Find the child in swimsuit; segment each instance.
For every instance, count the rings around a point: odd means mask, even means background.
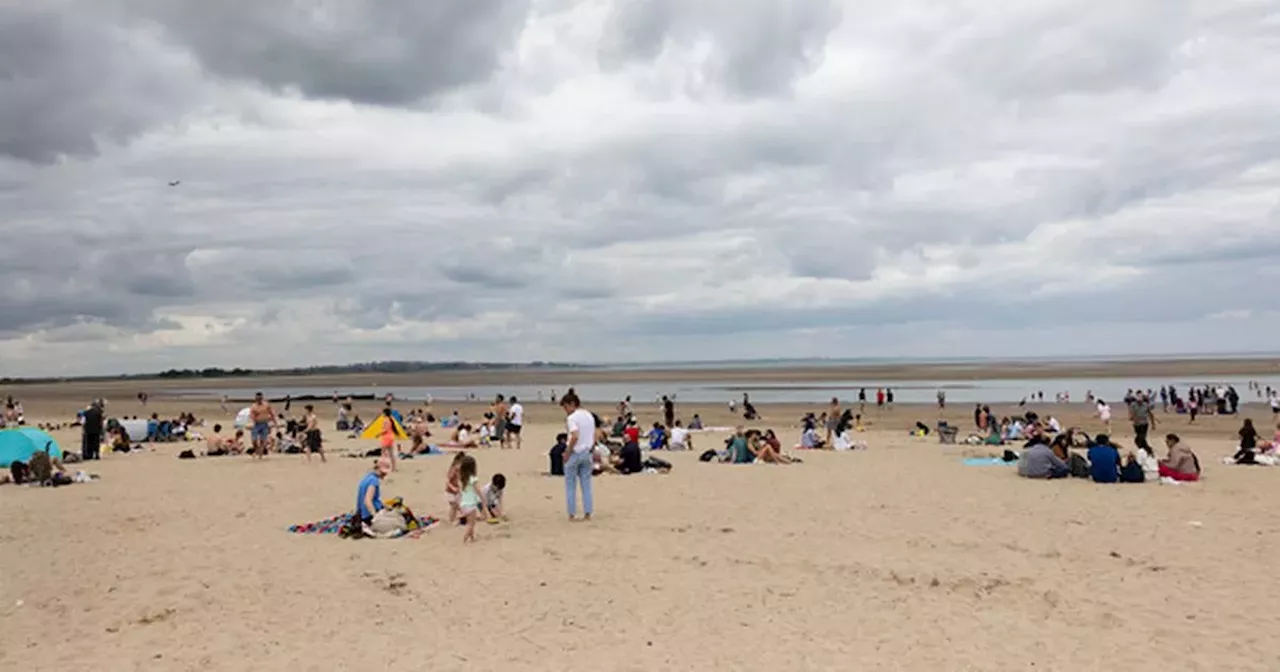
[[[446,474],[445,496],[449,511],[449,523],[452,524],[457,520],[460,508],[460,500],[462,485],[460,474],[460,464],[467,456],[465,452],[459,452],[454,458]]]
[[[477,465],[473,456],[465,456],[459,461],[458,470],[459,481],[463,483],[459,499],[459,514],[466,525],[466,531],[463,538],[463,544],[476,541],[475,532],[476,523],[482,514],[483,506],[483,497],[478,484]]]

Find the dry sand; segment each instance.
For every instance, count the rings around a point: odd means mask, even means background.
[[[1280,606],[1280,591],[1273,578],[1280,528],[1271,512],[1280,470],[1221,466],[1217,459],[1231,451],[1236,420],[1208,419],[1193,442],[1206,467],[1206,481],[1188,486],[1098,486],[1085,482],[1026,482],[1009,467],[966,467],[959,462],[965,448],[909,438],[897,428],[937,414],[921,406],[872,417],[868,452],[804,454],[803,465],[740,467],[698,463],[694,453],[663,455],[677,465],[671,474],[596,479],[597,519],[585,525],[565,521],[562,481],[539,475],[561,418],[552,406],[531,407],[524,451],[480,451],[481,475],[507,474],[510,523],[482,527],[480,544],[464,547],[459,529],[434,528],[418,540],[356,541],[288,534],[284,527],[348,511],[369,460],[333,458],[308,465],[302,457],[174,459],[183,444],[166,444],[136,456],[111,455],[88,467],[101,481],[55,489],[1,487],[0,670],[549,669],[1280,670],[1280,645],[1272,621]],[[419,513],[443,513],[441,490],[447,457],[408,460],[384,485],[384,495],[404,495]],[[64,419],[74,410],[62,399],[88,396],[82,389],[22,397],[33,420]],[[786,442],[796,439],[796,408],[763,408]],[[161,404],[162,415],[184,407],[215,420],[217,404]],[[371,446],[327,433],[330,453]],[[713,424],[729,420],[722,408],[708,407],[698,409]],[[1088,422],[1079,405],[1055,411],[1076,422]],[[57,432],[66,447],[78,446],[75,430]],[[1250,407],[1254,420],[1269,426],[1269,411]],[[958,408],[948,416],[966,427],[969,409]],[[702,435],[699,448],[718,446],[720,435]],[[113,413],[143,413],[132,403],[113,406]]]

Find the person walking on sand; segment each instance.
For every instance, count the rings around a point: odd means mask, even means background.
[[[1130,418],[1135,434],[1135,444],[1139,449],[1152,450],[1148,440],[1148,433],[1154,424],[1154,418],[1152,414],[1152,404],[1145,392],[1138,392],[1128,406]]]
[[[327,461],[322,447],[322,434],[318,424],[318,418],[312,404],[305,405],[304,428],[304,451],[308,462],[310,462],[312,452],[318,453],[322,463]]]
[[[570,454],[565,463],[565,485],[567,512],[570,521],[576,520],[577,510],[577,491],[580,483],[583,503],[583,520],[590,521],[593,511],[592,483],[593,453],[596,430],[594,416],[588,411],[580,407],[580,401],[572,387],[560,400],[560,404],[567,417],[568,443]]]
[[[277,423],[274,411],[269,401],[265,400],[263,392],[257,392],[254,401],[250,408],[250,417],[252,425],[251,436],[251,442],[255,459],[265,459],[272,427]]]

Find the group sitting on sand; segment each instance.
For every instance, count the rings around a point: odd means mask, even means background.
[[[1157,459],[1150,447],[1141,447],[1131,452],[1122,460],[1120,452],[1107,435],[1101,434],[1087,441],[1087,458],[1071,450],[1075,446],[1071,436],[1063,433],[1047,443],[1043,434],[1034,435],[1028,441],[1017,461],[1018,474],[1024,478],[1037,479],[1056,479],[1071,476],[1092,479],[1096,483],[1191,482],[1200,480],[1201,469],[1198,456],[1175,434],[1170,433],[1165,437],[1167,452],[1165,459]]]

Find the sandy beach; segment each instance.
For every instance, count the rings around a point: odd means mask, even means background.
[[[418,539],[378,541],[289,534],[285,527],[348,511],[369,460],[337,457],[374,446],[327,431],[327,465],[284,454],[256,463],[242,457],[175,460],[184,443],[163,444],[87,465],[101,480],[55,489],[2,487],[4,583],[0,583],[0,668],[19,670],[120,669],[549,669],[1276,670],[1280,651],[1267,620],[1280,606],[1280,591],[1269,578],[1280,526],[1266,511],[1280,471],[1218,464],[1233,448],[1238,419],[1204,418],[1189,431],[1184,417],[1158,415],[1157,434],[1170,430],[1189,436],[1207,471],[1200,484],[1101,486],[1082,481],[1027,482],[1010,467],[963,466],[965,448],[906,436],[916,419],[936,422],[938,410],[920,405],[867,414],[869,450],[849,453],[806,452],[801,466],[738,466],[698,463],[695,453],[721,444],[724,433],[701,434],[692,453],[663,454],[676,465],[671,474],[596,479],[597,518],[584,525],[565,521],[562,480],[541,475],[564,414],[549,404],[528,406],[524,450],[477,452],[482,479],[500,471],[508,477],[509,523],[482,527],[480,544],[464,547],[460,530],[437,526]],[[419,514],[443,515],[444,456],[404,461],[384,484],[384,495],[403,495]],[[65,421],[101,385],[18,388],[31,421]],[[182,410],[229,425],[216,402],[155,399],[145,409],[118,390],[108,415],[173,415]],[[786,444],[796,441],[800,407],[764,407],[762,427],[776,428]],[[1037,407],[1097,432],[1085,405]],[[681,407],[683,418],[697,411],[708,424],[733,424],[726,407]],[[947,409],[947,420],[968,428],[971,407]],[[1269,409],[1248,405],[1245,414],[1270,427]],[[608,416],[615,400],[587,400],[587,407]],[[55,432],[66,448],[78,447],[77,430]],[[636,408],[644,422],[660,417],[651,403]],[[319,404],[323,422],[331,427],[332,404]],[[1120,443],[1131,447],[1131,435],[1116,422]]]

